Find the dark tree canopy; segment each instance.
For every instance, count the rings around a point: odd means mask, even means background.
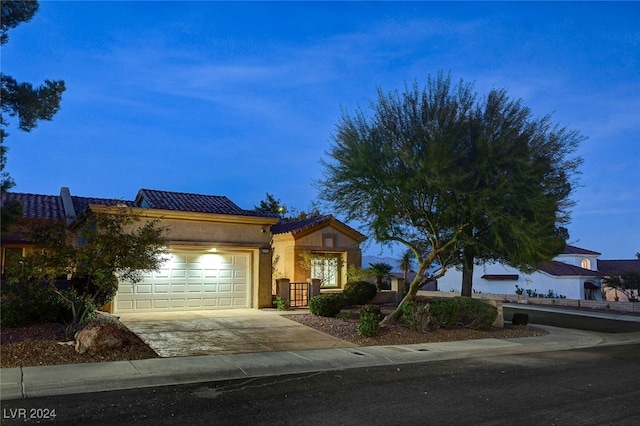
[[[9,135],[6,129],[9,125],[9,117],[15,117],[18,121],[17,126],[21,131],[29,132],[35,128],[40,120],[51,120],[60,108],[61,97],[65,89],[64,80],[57,81],[45,80],[43,84],[35,87],[30,83],[16,81],[13,77],[0,73],[0,196],[16,185],[9,174],[4,171],[7,161],[7,148],[4,144],[5,138]],[[34,15],[38,8],[38,1],[3,1],[1,3],[1,13],[2,21],[0,39],[2,46],[8,41],[8,31],[21,23],[29,21]],[[18,200],[3,206],[2,223],[2,231],[6,230],[21,215],[21,207]]]
[[[517,101],[510,100],[504,90],[491,90],[486,98],[478,99],[471,84],[461,82],[453,86],[450,77],[440,74],[435,78],[430,77],[424,90],[415,84],[404,91],[385,94],[379,89],[376,102],[370,102],[370,111],[357,110],[354,115],[343,113],[326,159],[322,160],[324,175],[319,184],[321,196],[348,219],[360,221],[378,241],[385,243],[400,242],[415,253],[418,266],[417,275],[406,298],[414,298],[424,273],[435,260],[445,269],[466,262],[500,260],[521,268],[531,267],[538,261],[551,259],[562,247],[567,234],[562,226],[569,219],[570,195],[581,159],[569,158],[582,138],[577,132],[558,127],[549,117],[533,118],[530,110]],[[469,286],[463,294],[472,292]]]
[[[35,14],[39,7],[38,1],[21,1],[3,0],[1,8],[1,23],[0,44],[4,44],[9,40],[8,31],[16,27],[21,23],[30,21]]]

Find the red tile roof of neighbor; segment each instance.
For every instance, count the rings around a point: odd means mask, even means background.
[[[538,269],[547,273],[551,275],[558,276],[589,276],[596,277],[602,275],[598,271],[594,271],[586,269],[580,267],[557,261],[548,261],[550,262],[545,262],[538,265]]]
[[[245,210],[239,207],[225,196],[206,195],[145,189],[141,189],[136,196],[136,205],[143,208],[149,208],[167,210],[195,212],[234,215],[264,217],[278,217],[274,214],[259,212],[252,210]]]
[[[597,256],[601,255],[601,253],[585,249],[570,245],[566,245],[564,250],[561,254],[572,254],[593,255],[597,255]]]
[[[601,275],[615,276],[630,272],[636,272],[640,273],[640,259],[626,259],[624,260],[598,260],[598,269]]]

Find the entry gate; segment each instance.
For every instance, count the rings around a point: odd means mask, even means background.
[[[289,295],[290,307],[306,307],[308,306],[311,293],[311,283],[305,282],[291,282],[289,289]]]

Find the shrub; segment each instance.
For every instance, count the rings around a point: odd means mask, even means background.
[[[335,317],[341,310],[344,304],[343,298],[338,294],[322,294],[313,297],[310,299],[309,304],[310,312],[315,315],[326,317]]]
[[[348,282],[344,287],[343,294],[347,304],[352,305],[364,305],[375,297],[377,293],[377,289],[375,284],[365,281],[356,281],[352,282]]]
[[[431,322],[435,328],[449,328],[456,325],[458,322],[458,318],[460,311],[460,306],[456,299],[435,299],[437,300],[432,300],[428,303]]]
[[[50,288],[31,283],[21,283],[17,282],[7,286],[3,291],[2,304],[0,311],[0,325],[7,327],[19,327],[24,326],[32,322],[47,322],[62,323],[69,322],[72,316],[70,307],[63,303],[58,295]]]
[[[481,329],[489,329],[492,325],[497,317],[498,313],[497,308],[491,305],[476,299],[465,297],[460,297],[455,299],[460,307],[460,311],[458,315],[458,321],[464,328]]]
[[[413,301],[403,303],[402,308],[404,321],[409,328],[420,331],[428,331],[431,322],[431,318],[429,310],[429,305],[425,303],[421,303]]]
[[[3,327],[7,327],[11,328],[25,326],[29,321],[29,314],[27,310],[20,299],[7,297],[3,296],[1,301],[0,314],[0,325]]]
[[[381,315],[380,307],[377,305],[363,305],[360,310],[360,318],[357,327],[358,334],[362,336],[371,337],[377,335],[379,331],[380,327],[379,323]]]
[[[497,316],[498,312],[495,307],[475,299],[457,297],[453,299],[438,299],[427,302],[417,302],[413,301],[404,303],[402,308],[404,320],[409,328],[420,331],[426,331],[433,328],[449,328],[457,326],[476,329],[486,329],[491,327]]]
[[[290,308],[290,303],[289,299],[284,299],[280,296],[276,296],[275,301],[274,299],[273,303],[277,308],[277,310],[289,310]]]
[[[335,317],[335,318],[340,320],[343,321],[347,321],[351,319],[352,319],[352,315],[351,311],[346,310],[338,313]]]

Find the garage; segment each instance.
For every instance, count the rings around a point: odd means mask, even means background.
[[[124,282],[120,283],[118,293],[114,301],[114,313],[159,311],[181,311],[242,308],[250,307],[249,295],[250,257],[248,253],[228,253],[186,252],[172,252],[168,259],[159,271],[147,273],[142,281],[135,285]]]

